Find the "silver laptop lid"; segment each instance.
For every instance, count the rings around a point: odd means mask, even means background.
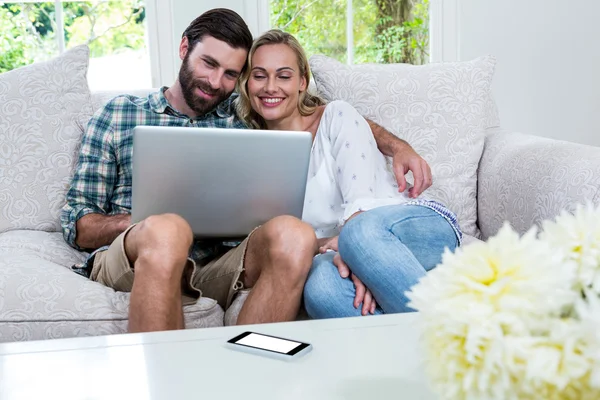
[[[138,222],[152,215],[175,213],[187,220],[196,236],[205,237],[244,237],[256,227],[277,216],[290,215],[301,218],[304,201],[312,137],[309,132],[200,128],[137,126],[133,133],[132,222]]]

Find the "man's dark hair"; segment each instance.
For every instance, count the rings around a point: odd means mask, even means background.
[[[241,48],[249,51],[252,45],[253,40],[252,35],[247,25],[240,15],[229,9],[221,8],[217,8],[205,12],[194,20],[190,24],[183,33],[182,37],[187,37],[189,42],[190,49],[193,49],[198,42],[202,41],[205,36],[210,36],[216,39],[224,42],[234,48]]]

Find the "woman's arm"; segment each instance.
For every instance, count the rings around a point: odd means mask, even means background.
[[[376,199],[378,173],[385,171],[385,161],[378,149],[372,132],[366,120],[350,105],[344,102],[336,101],[329,105],[335,107],[332,120],[328,127],[327,135],[331,143],[331,154],[333,158],[336,171],[336,181],[342,195],[344,204],[344,214],[341,219],[340,223],[344,223],[362,212],[364,205],[368,209],[382,204],[382,199]],[[341,278],[351,278],[356,288],[354,307],[358,308],[362,303],[362,315],[374,314],[377,304],[370,291],[350,269],[338,253],[334,257],[334,265],[338,268]],[[336,237],[325,245],[320,251],[325,251],[329,248],[336,251],[338,242]]]
[[[341,223],[345,221],[358,212],[375,207],[386,201],[396,205],[398,199],[377,199],[376,195],[378,174],[385,173],[385,161],[378,149],[372,132],[366,120],[349,104],[341,101],[335,101],[328,106],[333,108],[327,134],[331,144],[331,154],[334,160],[336,182],[342,195],[345,211]]]
[[[335,164],[336,180],[345,203],[350,203],[359,198],[374,197],[376,174],[375,158],[377,149],[375,140],[367,122],[353,107],[342,101],[331,102],[330,107],[334,107],[332,120],[328,126],[329,130],[328,135],[331,145],[331,151]]]

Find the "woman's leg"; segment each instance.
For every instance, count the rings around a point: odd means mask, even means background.
[[[353,305],[356,291],[353,283],[350,278],[342,278],[339,274],[338,270],[333,263],[334,252],[329,252],[315,257],[304,288],[304,305],[309,316],[316,319],[361,316],[362,303],[357,310]],[[375,314],[381,314],[382,310],[377,308]]]
[[[378,304],[385,313],[394,313],[414,311],[407,306],[408,300],[404,294],[423,276],[440,262],[443,251],[447,247],[452,251],[458,244],[456,235],[450,224],[441,216],[427,207],[404,205],[396,205],[377,208],[359,215],[352,219],[343,227],[339,239],[339,250],[342,258],[357,277],[369,288]]]

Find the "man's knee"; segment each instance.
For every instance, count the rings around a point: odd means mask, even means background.
[[[189,250],[193,240],[193,235],[189,224],[180,216],[173,214],[163,214],[148,217],[137,225],[126,237],[126,247],[129,259],[133,255],[136,260],[141,258],[153,265],[158,264],[166,266],[184,264],[188,256]]]
[[[273,219],[264,225],[262,233],[269,256],[273,259],[284,261],[282,266],[289,267],[295,269],[301,268],[303,274],[308,272],[311,263],[317,247],[317,240],[313,228],[309,225],[294,217],[288,216],[281,216]]]
[[[280,252],[286,254],[290,252],[311,252],[311,258],[314,253],[317,241],[313,228],[306,223],[294,217],[288,216],[281,216],[273,219],[264,225],[264,234],[271,250],[275,252]]]
[[[185,219],[175,214],[162,214],[149,217],[139,223],[139,234],[145,241],[145,245],[159,245],[166,242],[172,242],[179,243],[183,246],[191,246],[193,235],[190,226]]]

